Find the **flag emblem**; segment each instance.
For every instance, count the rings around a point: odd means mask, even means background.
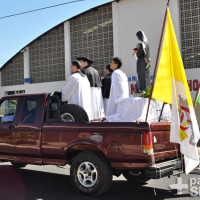
[[[190,112],[188,107],[186,107],[187,105],[187,101],[186,99],[185,103],[181,97],[180,95],[179,98],[179,107],[178,109],[180,121],[180,139],[182,143],[186,138],[187,140],[188,136],[187,132],[190,127],[189,127],[192,122],[191,119]]]

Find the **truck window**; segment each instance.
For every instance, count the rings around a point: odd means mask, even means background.
[[[61,101],[59,97],[60,96],[54,95],[56,96],[49,96],[48,99],[48,104],[47,104],[45,120],[48,121],[60,121],[60,115]]]
[[[15,99],[8,99],[10,100],[6,100],[1,103],[0,108],[0,119],[1,119],[0,121],[3,122],[10,122],[14,120],[16,110],[17,106],[17,102],[19,102]]]
[[[21,121],[23,123],[34,123],[36,120],[37,109],[38,103],[38,98],[29,98],[25,100],[22,114]]]

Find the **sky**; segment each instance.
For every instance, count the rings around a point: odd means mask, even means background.
[[[39,11],[22,15],[1,19],[0,20],[0,67],[26,45],[45,32],[60,23],[76,15],[89,9],[108,2],[110,2],[113,0],[85,0],[73,3],[57,7]],[[0,18],[6,16],[27,11],[59,4],[70,2],[75,0],[0,0]]]

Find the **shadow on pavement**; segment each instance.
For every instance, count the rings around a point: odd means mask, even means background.
[[[25,195],[25,186],[20,176],[14,169],[12,166],[2,165],[4,166],[0,166],[0,200],[20,200],[24,199]]]
[[[65,200],[69,199],[82,200],[99,199],[108,200],[126,200],[159,199],[171,198],[190,197],[189,195],[185,195],[179,196],[176,195],[176,190],[170,191],[162,189],[156,189],[157,194],[155,197],[153,188],[149,187],[135,185],[130,183],[126,181],[113,181],[112,185],[110,189],[107,193],[100,197],[91,197],[77,193],[73,189],[70,183],[68,175],[63,175],[44,172],[41,172],[24,169],[14,170],[12,166],[5,166],[0,166],[0,200],[34,200],[38,199],[45,200]]]

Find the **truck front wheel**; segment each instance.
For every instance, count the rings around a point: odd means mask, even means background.
[[[72,163],[70,171],[70,179],[73,187],[78,191],[85,194],[98,196],[106,192],[110,187],[112,180],[112,171],[107,161],[102,157],[97,156],[95,153],[86,151],[88,152],[83,152],[76,156],[73,162]]]

